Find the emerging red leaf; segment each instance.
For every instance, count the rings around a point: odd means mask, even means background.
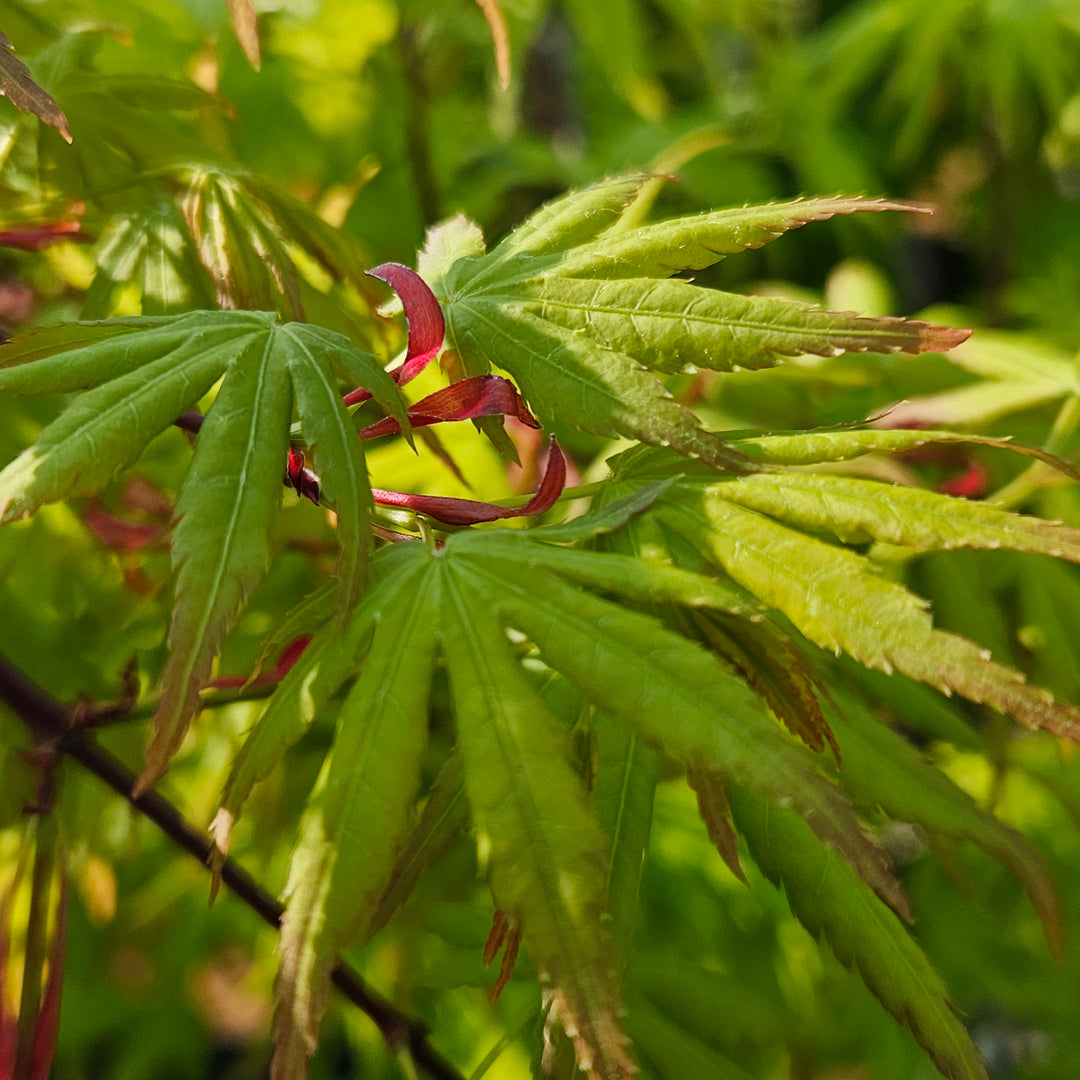
[[[432,291],[418,274],[399,263],[386,263],[367,271],[368,275],[383,281],[395,291],[402,302],[408,329],[408,343],[405,362],[389,373],[400,386],[416,377],[439,352],[445,337],[445,323],[442,311]],[[360,387],[346,395],[343,400],[347,406],[369,399],[372,395],[367,389]]]
[[[448,497],[426,496],[372,489],[376,504],[399,507],[425,514],[445,524],[465,526],[520,516],[530,516],[544,513],[552,506],[562,491],[566,476],[566,461],[556,441],[552,437],[550,452],[542,481],[535,495],[524,506],[517,508],[501,507],[491,503]]]
[[[532,428],[539,428],[539,422],[532,416],[514,385],[507,379],[492,375],[481,375],[464,379],[426,397],[408,410],[409,422],[416,428],[442,422],[458,421],[492,415],[506,415],[514,417]],[[361,439],[371,439],[401,431],[400,424],[393,416],[385,418],[358,431]]]

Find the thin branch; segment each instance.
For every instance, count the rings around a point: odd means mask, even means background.
[[[278,681],[252,682],[248,687],[211,687],[202,693],[200,709],[205,710],[213,710],[235,704],[261,701],[272,695],[278,686]],[[112,712],[102,721],[97,713],[89,713],[87,726],[95,729],[108,725],[130,721],[142,721],[151,718],[157,711],[159,702],[157,698],[152,698],[131,706],[123,711],[117,710]]]
[[[157,791],[149,790],[136,798],[131,795],[137,775],[74,723],[76,713],[46,692],[0,654],[0,697],[24,723],[37,743],[68,754],[120,795],[183,849],[206,866],[212,850],[211,840],[184,818],[177,808]],[[415,1062],[434,1080],[462,1080],[461,1074],[428,1043],[426,1024],[402,1012],[367,986],[352,966],[340,961],[332,973],[332,983],[374,1022],[392,1050],[407,1046]],[[267,923],[277,930],[285,908],[234,861],[225,859],[220,876],[237,897]]]

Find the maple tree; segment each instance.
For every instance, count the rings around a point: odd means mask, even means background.
[[[976,1080],[988,1071],[940,975],[907,925],[922,917],[884,840],[897,822],[917,827],[935,847],[970,841],[1015,875],[1055,954],[1063,952],[1067,917],[1039,850],[921,751],[915,734],[987,759],[1080,739],[1080,706],[1025,677],[1007,646],[991,655],[979,628],[941,627],[905,566],[925,552],[962,564],[963,548],[1044,556],[1036,622],[1055,631],[1053,591],[1073,597],[1080,527],[1015,509],[1043,490],[1074,490],[1075,364],[1059,355],[931,320],[859,315],[783,296],[732,291],[712,268],[833,220],[926,214],[924,204],[854,196],[791,198],[650,218],[659,190],[654,173],[617,171],[546,200],[491,245],[464,213],[429,225],[413,268],[372,258],[348,231],[245,163],[201,148],[184,115],[215,116],[217,92],[179,79],[97,73],[76,41],[47,94],[0,40],[0,87],[72,144],[16,116],[0,179],[23,194],[0,239],[34,259],[93,228],[77,318],[43,319],[0,347],[0,400],[18,416],[0,475],[0,539],[5,567],[47,563],[52,533],[77,533],[117,615],[71,686],[4,660],[3,827],[16,841],[0,924],[0,1061],[17,1078],[45,1076],[56,1041],[71,863],[86,866],[100,812],[77,811],[65,755],[110,786],[209,868],[212,895],[224,884],[278,930],[270,1074],[283,1080],[308,1077],[335,985],[372,1017],[404,1069],[457,1076],[425,1024],[371,992],[344,956],[390,932],[417,964],[431,930],[400,921],[434,878],[493,924],[467,961],[500,970],[463,977],[523,1006],[475,1076],[535,1027],[536,1067],[546,1077],[745,1076],[756,1058],[737,1045],[753,1021],[719,1040],[694,1019],[693,989],[713,1009],[754,976],[741,964],[731,984],[681,958],[651,969],[634,948],[650,834],[680,837],[681,798],[691,792],[706,835],[736,881],[780,885],[795,920],[826,942],[950,1080]],[[781,369],[808,383],[839,357],[923,356],[949,371],[946,356],[979,380],[927,390],[880,416],[786,426],[765,379]],[[1061,406],[1050,436],[1028,444],[964,424],[1043,402]],[[99,108],[110,96],[160,110],[184,135],[177,145],[139,144],[126,115]],[[732,425],[711,386],[763,386],[765,421]],[[991,474],[974,452],[1029,461],[986,502],[960,496]],[[239,867],[237,845],[257,863],[258,834],[282,886],[280,906]],[[227,5],[246,60],[264,63],[251,4]],[[935,486],[911,467],[943,460],[977,471]],[[498,4],[482,4],[507,82],[507,27]],[[506,497],[503,461],[532,470],[527,491]],[[167,795],[173,783],[205,819],[192,828]],[[17,953],[21,990],[16,1020],[4,994]],[[280,578],[291,529],[302,568]],[[616,91],[642,106],[644,85],[615,80]],[[584,41],[592,40],[588,15],[569,6]],[[206,754],[213,793],[196,778]],[[416,450],[421,473],[400,466]]]

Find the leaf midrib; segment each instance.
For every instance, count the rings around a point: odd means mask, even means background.
[[[550,306],[588,313],[598,312],[605,315],[649,318],[668,321],[701,323],[720,327],[812,338],[829,337],[896,337],[905,324],[899,318],[892,327],[882,327],[870,318],[863,317],[869,326],[866,330],[803,327],[742,319],[672,312],[655,308],[629,307],[604,304],[592,304],[556,299],[545,296],[525,299],[511,295],[486,294],[485,299],[491,298],[526,310],[534,306],[544,307]],[[834,314],[828,309],[814,305],[803,305],[792,302],[791,308],[793,312],[817,314]],[[745,299],[756,299],[718,290],[699,290],[707,295]],[[615,279],[632,285],[641,280],[653,283],[653,279]],[[777,351],[775,346],[771,346],[769,351]],[[647,345],[653,350],[658,345]],[[868,347],[859,351],[871,351]]]
[[[207,631],[217,605],[222,582],[229,562],[241,506],[246,502],[247,492],[246,480],[257,443],[254,437],[262,404],[263,390],[274,340],[274,328],[268,332],[259,369],[249,434],[236,486],[239,497],[233,500],[230,517],[221,547],[221,553],[211,587],[207,594],[208,602],[204,603],[198,629],[183,668],[183,678],[180,684],[185,687],[190,683],[193,670],[201,654]]]
[[[558,876],[559,867],[550,859],[547,836],[533,824],[540,820],[540,814],[528,790],[523,791],[517,780],[516,768],[511,761],[507,747],[507,741],[516,743],[505,721],[500,719],[492,727],[504,765],[503,773],[513,792],[518,805],[527,808],[528,814],[517,811],[517,816],[529,840],[528,851],[538,870],[540,884],[549,912],[564,911],[562,899],[552,887]],[[487,688],[497,684],[490,667],[486,662],[487,652],[473,630],[468,606],[461,594],[453,570],[444,570],[444,577],[448,598],[456,609],[463,637],[472,654],[479,678],[478,682],[485,695],[489,715],[501,718],[503,712],[496,697]],[[559,942],[562,956],[572,956],[577,950],[565,937],[561,918],[556,917],[549,920]],[[515,761],[525,760],[524,755],[519,752]]]

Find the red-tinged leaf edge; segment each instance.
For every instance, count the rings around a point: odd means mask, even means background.
[[[492,927],[483,949],[482,958],[485,967],[489,966],[504,946],[505,948],[498,975],[489,994],[489,1000],[496,1001],[512,976],[521,941],[522,932],[513,917],[502,910],[497,908],[494,914]]]
[[[17,109],[31,113],[56,130],[70,144],[73,138],[65,114],[53,97],[35,82],[28,68],[15,53],[10,41],[4,34],[0,32],[0,95],[6,96]]]
[[[414,429],[442,422],[452,422],[493,415],[512,416],[531,428],[539,428],[540,424],[530,412],[514,385],[503,377],[491,375],[478,375],[461,380],[424,398],[408,410],[409,421]],[[371,439],[399,432],[402,428],[395,417],[387,417],[358,431],[360,439]]]
[[[367,275],[383,281],[393,289],[401,301],[408,329],[408,343],[405,361],[389,373],[400,387],[415,378],[441,350],[445,337],[445,320],[440,306],[432,291],[416,272],[399,263],[386,263],[367,271]],[[346,395],[342,400],[348,406],[367,400],[372,396],[365,388],[360,387]]]
[[[566,480],[566,461],[556,441],[553,437],[544,474],[537,492],[524,506],[516,508],[501,507],[491,503],[448,497],[428,496],[372,489],[375,504],[402,508],[425,514],[445,524],[459,526],[465,526],[515,517],[539,515],[549,510],[561,493]]]
[[[698,765],[689,765],[686,774],[687,782],[696,795],[700,815],[711,840],[725,864],[735,877],[745,885],[749,882],[741,865],[731,811],[722,778]]]

